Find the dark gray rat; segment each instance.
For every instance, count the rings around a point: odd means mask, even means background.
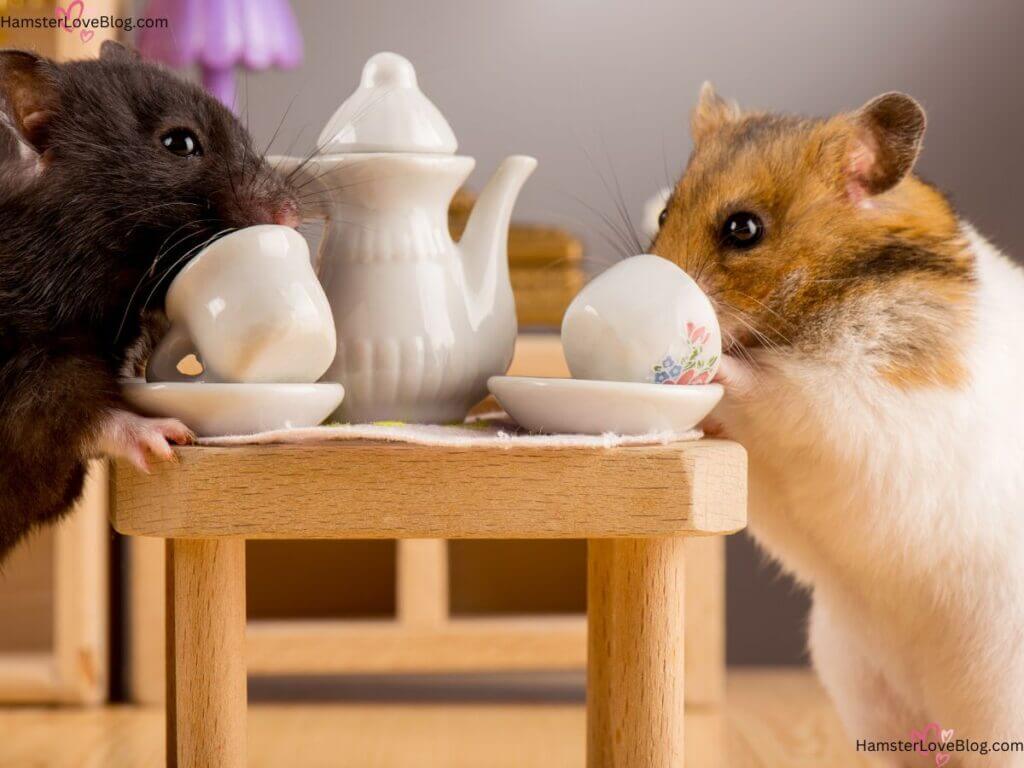
[[[32,528],[58,519],[80,495],[87,459],[103,455],[127,458],[144,469],[150,458],[173,458],[169,443],[190,440],[189,430],[178,421],[144,418],[128,410],[119,392],[118,377],[145,331],[144,310],[161,310],[167,284],[194,251],[223,231],[264,223],[299,224],[296,194],[254,151],[250,137],[232,113],[202,89],[140,59],[122,45],[104,42],[99,59],[59,64],[29,52],[0,50],[0,559]]]

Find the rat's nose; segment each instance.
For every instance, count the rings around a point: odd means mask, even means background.
[[[281,203],[275,207],[272,213],[272,220],[274,224],[292,227],[297,227],[302,223],[302,219],[299,213],[297,204],[292,200],[288,200]]]

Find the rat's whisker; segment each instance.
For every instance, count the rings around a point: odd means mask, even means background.
[[[286,119],[302,90],[301,86],[293,95],[286,107],[273,134],[270,139],[266,144],[260,154],[261,158],[266,156],[268,151],[278,136],[284,124]]]
[[[284,178],[285,184],[291,184],[293,178],[303,170],[329,144],[333,137],[325,139],[323,142],[318,142],[309,152]]]
[[[134,211],[130,212],[111,220],[104,222],[102,226],[91,231],[94,238],[106,233],[111,228],[131,218],[143,215],[158,210],[170,207],[185,205],[198,205],[187,201],[165,201]]]
[[[183,262],[192,257],[195,252],[202,249],[221,237],[235,230],[237,228],[231,227],[219,231],[202,242],[191,248],[187,251],[165,270],[161,277],[157,280],[142,306],[141,311],[145,311],[150,302],[165,279]]]
[[[145,282],[154,277],[157,264],[166,254],[192,237],[202,232],[187,233],[172,244],[167,243],[178,232],[185,227],[192,226],[207,222],[214,221],[214,219],[189,220],[176,228],[164,239],[164,243],[158,251],[149,268],[135,285],[130,295],[114,338],[115,343],[119,340],[123,331],[135,299]]]

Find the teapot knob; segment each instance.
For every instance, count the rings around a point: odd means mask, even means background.
[[[417,86],[417,78],[415,70],[411,62],[399,54],[388,52],[383,52],[375,55],[369,59],[364,67],[361,78],[361,87],[367,88],[386,87],[400,87],[411,88]]]

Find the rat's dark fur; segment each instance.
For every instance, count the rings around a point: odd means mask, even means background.
[[[0,560],[29,529],[58,518],[80,494],[84,470],[105,414],[123,407],[116,379],[143,330],[142,309],[161,309],[166,286],[191,251],[226,229],[295,219],[295,196],[253,150],[249,135],[228,110],[200,89],[112,44],[105,44],[100,59],[59,65],[28,53],[0,50]],[[200,140],[202,156],[183,157],[166,150],[159,137],[174,128],[190,128]]]

